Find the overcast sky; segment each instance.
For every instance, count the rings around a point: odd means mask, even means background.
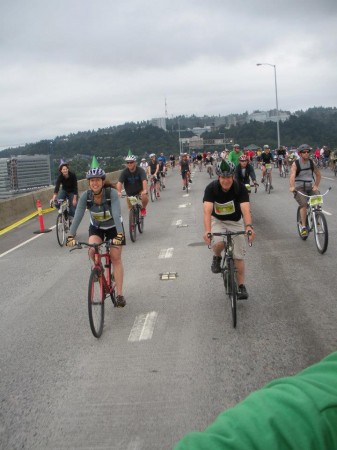
[[[317,106],[337,106],[337,0],[172,0],[168,2],[160,0],[0,0],[0,149],[77,132],[165,116],[165,97],[168,117],[180,115],[223,115],[276,108],[274,68],[270,66],[256,66],[257,62],[276,65],[279,109],[292,111]]]

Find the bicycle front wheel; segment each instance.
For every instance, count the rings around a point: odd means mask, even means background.
[[[237,287],[235,278],[235,274],[234,261],[230,259],[228,267],[229,271],[228,275],[229,291],[229,296],[231,308],[232,315],[232,319],[233,327],[235,328],[237,324]]]
[[[134,242],[136,241],[136,230],[137,232],[136,225],[136,220],[135,209],[132,207],[129,212],[129,229],[131,241]]]
[[[144,218],[141,214],[140,207],[137,207],[137,218],[138,216],[137,222],[139,233],[143,233],[144,225]]]
[[[150,186],[150,197],[152,202],[154,202],[156,195],[155,191],[154,186]]]
[[[328,244],[328,230],[326,218],[322,212],[316,212],[315,217],[316,215],[316,226],[314,226],[314,233],[316,245],[319,253],[323,254],[327,250]]]
[[[66,234],[65,229],[65,218],[63,214],[58,214],[56,224],[56,231],[58,244],[62,247],[65,243]]]
[[[88,292],[88,311],[90,327],[93,334],[98,339],[102,334],[104,322],[104,292],[102,276],[98,270],[94,269],[90,273]]]

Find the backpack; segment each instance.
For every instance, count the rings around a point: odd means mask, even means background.
[[[93,205],[93,193],[91,190],[87,190],[87,209],[90,209]],[[109,207],[110,209],[111,201],[111,187],[107,187],[103,189],[105,189],[105,193],[106,203]]]
[[[297,177],[299,174],[301,170],[298,158],[296,161],[295,159],[296,169],[296,173],[295,177]],[[310,158],[309,160],[310,164],[310,168],[312,172],[312,176],[314,179],[313,175],[314,169],[314,164],[312,160]]]

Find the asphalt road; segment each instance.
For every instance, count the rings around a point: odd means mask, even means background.
[[[324,205],[329,227],[329,247],[325,255],[318,254],[312,234],[305,243],[299,239],[296,227],[296,204],[288,190],[288,180],[280,179],[274,169],[274,189],[269,196],[262,189],[251,195],[253,218],[257,237],[246,258],[246,285],[250,296],[248,301],[239,303],[237,329],[232,329],[229,304],[225,297],[221,276],[210,273],[211,252],[202,241],[202,196],[209,179],[205,172],[195,172],[189,196],[182,191],[177,170],[168,175],[166,189],[159,200],[149,205],[144,232],[133,245],[129,238],[123,253],[127,307],[115,310],[107,300],[104,332],[99,341],[92,336],[88,322],[86,297],[90,264],[85,250],[72,252],[57,245],[55,231],[41,235],[32,234],[39,229],[37,218],[0,237],[1,299],[0,303],[1,381],[0,449],[71,449],[168,450],[188,431],[204,429],[223,409],[230,407],[274,378],[293,374],[336,350],[336,321],[335,269],[337,261],[336,197],[337,181],[328,171],[323,173],[321,191],[332,185]],[[89,218],[85,216],[77,237],[86,239]],[[55,216],[54,212],[44,216],[46,229],[54,226]],[[159,275],[164,272],[178,273],[176,280],[162,281]],[[123,216],[127,224],[127,212],[123,201]]]

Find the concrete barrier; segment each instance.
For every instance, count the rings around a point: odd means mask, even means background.
[[[50,187],[20,195],[16,197],[3,200],[0,200],[0,230],[9,226],[29,215],[33,213],[37,210],[37,200],[40,200],[42,205],[42,210],[50,207],[49,203],[54,191],[54,187]],[[107,174],[107,180],[117,183],[121,170]],[[86,179],[78,181],[78,187],[80,193],[87,189],[88,183]]]

